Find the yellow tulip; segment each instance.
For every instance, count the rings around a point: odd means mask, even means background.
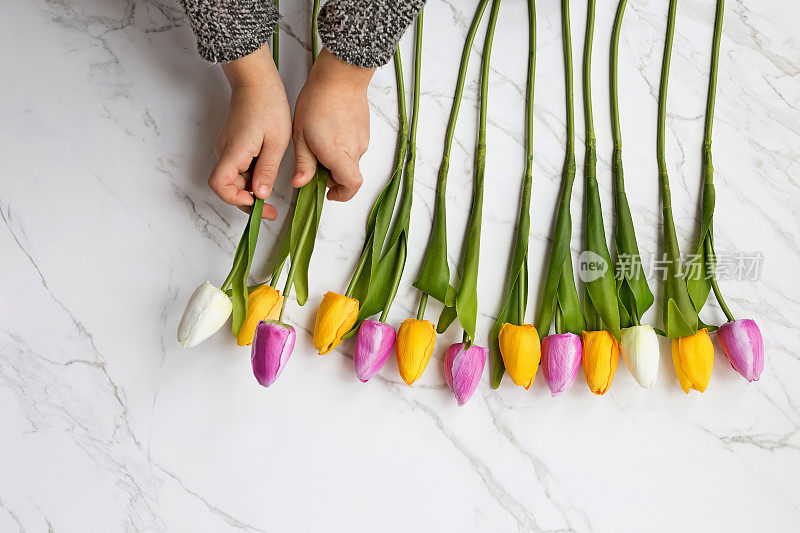
[[[422,375],[432,355],[435,343],[436,335],[435,326],[428,321],[409,318],[402,323],[397,334],[396,347],[396,355],[399,372],[403,380],[410,385]]]
[[[712,373],[714,357],[714,347],[706,329],[704,328],[693,335],[679,338],[673,339],[671,346],[674,366],[682,389],[686,394],[693,388],[702,393],[708,386]]]
[[[283,303],[283,297],[278,290],[265,284],[260,286],[248,294],[247,305],[247,312],[245,320],[239,332],[236,343],[240,346],[251,345],[253,341],[258,323],[263,320],[277,320]]]
[[[588,384],[594,394],[601,395],[607,392],[612,382],[619,361],[619,347],[616,339],[608,330],[586,331],[582,332],[583,355],[581,364]]]
[[[501,328],[499,334],[499,348],[508,375],[516,385],[529,389],[533,382],[541,359],[541,350],[539,334],[534,326],[527,324],[517,325],[506,323]]]
[[[325,355],[334,349],[341,341],[343,336],[353,328],[357,320],[359,309],[359,302],[355,299],[331,292],[327,292],[324,296],[317,311],[313,336],[314,347],[318,350],[320,355]]]

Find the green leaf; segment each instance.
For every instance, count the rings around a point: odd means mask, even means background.
[[[591,300],[592,310],[597,313],[604,327],[611,331],[615,337],[619,339],[620,327],[619,305],[617,295],[617,290],[610,255],[607,247],[598,185],[596,178],[596,158],[594,138],[589,136],[586,144],[585,179],[586,189],[585,193],[586,225],[586,250],[594,254],[588,258],[592,263],[601,261],[603,270],[599,277],[585,283],[587,296],[585,303]]]
[[[711,277],[714,273],[716,259],[711,238],[712,234],[713,218],[715,203],[715,189],[713,183],[713,167],[711,161],[710,146],[708,150],[704,150],[704,183],[702,195],[702,211],[701,226],[696,254],[687,263],[686,281],[689,294],[696,311],[699,313],[706,301],[711,290]]]
[[[452,302],[447,300],[450,277],[450,272],[447,260],[446,201],[446,187],[449,168],[450,151],[455,131],[455,127],[461,102],[473,42],[483,15],[489,0],[481,0],[471,23],[462,52],[455,93],[449,117],[444,149],[437,179],[437,183],[433,227],[420,272],[413,286],[450,306]]]
[[[439,319],[437,323],[437,333],[442,334],[447,330],[457,317],[457,311],[455,306],[444,306],[441,312]]]
[[[574,278],[571,259],[563,262],[562,272],[558,287],[557,303],[564,318],[564,331],[580,335],[586,328],[586,321],[582,313]]]
[[[300,189],[292,221],[290,240],[291,244],[290,251],[291,261],[297,263],[293,284],[299,305],[304,305],[308,297],[308,277],[310,261],[313,251],[317,232],[321,216],[322,209],[329,172],[325,167],[319,164],[312,180]],[[300,238],[302,231],[302,227],[307,217],[311,217],[313,221],[306,239],[301,243]]]
[[[244,250],[244,259],[234,274],[232,286],[232,302],[233,306],[232,319],[232,329],[234,336],[237,336],[244,322],[246,316],[248,295],[247,288],[247,280],[256,246],[259,232],[263,208],[263,200],[256,198],[252,207],[249,219],[245,229],[247,237]]]

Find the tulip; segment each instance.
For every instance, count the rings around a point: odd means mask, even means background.
[[[462,406],[471,398],[479,383],[487,360],[487,349],[473,344],[467,347],[466,343],[457,343],[452,345],[447,349],[444,362],[444,371],[446,380],[456,399],[458,406]]]
[[[619,345],[622,356],[630,372],[636,381],[641,387],[649,389],[654,385],[658,373],[660,354],[658,340],[655,332],[650,325],[641,325],[621,329],[621,339]]]
[[[246,317],[241,329],[237,338],[237,344],[240,346],[250,345],[253,341],[257,325],[262,321],[269,320],[278,320],[283,302],[283,297],[279,291],[267,285],[262,285],[250,292],[248,296]]]
[[[341,341],[343,336],[352,329],[357,320],[359,309],[359,300],[331,292],[327,292],[322,299],[316,317],[313,338],[314,346],[318,351],[320,355],[325,355],[334,349]]]
[[[396,355],[399,372],[403,380],[409,385],[415,382],[423,373],[432,355],[435,343],[436,335],[435,326],[428,321],[409,318],[402,323],[397,334],[396,347]]]
[[[541,349],[541,358],[543,375],[551,391],[552,396],[556,396],[573,385],[581,364],[582,345],[580,336],[571,333],[549,335],[543,339]]]
[[[764,348],[761,333],[755,321],[751,319],[741,319],[725,323],[718,329],[717,336],[724,352],[734,369],[750,382],[759,380],[764,366]]]
[[[499,347],[506,371],[516,385],[529,389],[533,382],[541,359],[541,349],[539,336],[535,326],[527,324],[517,325],[506,323],[501,328],[499,334]]]
[[[713,345],[706,329],[704,328],[692,335],[673,339],[671,346],[674,366],[682,389],[687,394],[692,387],[702,393],[707,387],[711,377],[713,367],[714,353]]]
[[[177,340],[186,347],[193,347],[211,336],[223,326],[232,312],[232,303],[223,291],[206,281],[195,290],[186,306],[177,330]]]
[[[391,354],[395,344],[396,332],[390,325],[373,319],[368,319],[363,321],[359,328],[355,343],[353,358],[355,370],[358,378],[361,382],[366,382],[377,374],[385,364]]]
[[[587,384],[595,395],[604,395],[610,387],[618,365],[619,355],[619,346],[616,339],[608,330],[584,331],[582,335],[583,352],[582,365]]]
[[[296,334],[293,327],[273,320],[259,322],[256,327],[251,352],[251,359],[254,375],[260,384],[267,387],[274,383],[281,373],[293,350],[296,339]]]

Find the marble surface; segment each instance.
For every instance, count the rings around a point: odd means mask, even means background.
[[[609,394],[595,398],[580,374],[572,391],[552,400],[540,374],[527,393],[506,379],[498,391],[491,390],[487,374],[469,405],[458,409],[441,373],[442,350],[459,335],[455,327],[442,337],[424,377],[411,388],[401,382],[394,360],[368,385],[354,379],[349,341],[324,359],[312,351],[309,332],[322,293],[345,288],[363,238],[364,217],[391,168],[396,130],[393,69],[380,69],[371,87],[372,143],[361,164],[367,183],[350,204],[326,204],[311,271],[311,300],[301,309],[291,300],[287,319],[299,329],[298,348],[280,379],[271,389],[262,389],[251,375],[249,355],[222,332],[191,351],[180,348],[174,336],[185,301],[200,281],[224,278],[245,217],[213,196],[204,182],[214,160],[211,147],[224,115],[228,89],[218,67],[202,63],[176,3],[169,0],[8,0],[0,18],[0,146],[5,176],[0,186],[0,529],[6,531],[547,531],[790,531],[800,521],[800,410],[798,205],[800,158],[800,49],[795,24],[800,8],[788,2],[727,2],[714,135],[717,194],[716,241],[721,254],[762,254],[756,280],[722,282],[736,315],[758,319],[766,342],[766,367],[760,382],[747,384],[717,351],[712,383],[704,395],[681,392],[664,342],[659,380],[652,391],[641,390],[621,363]],[[524,1],[505,0],[500,16],[491,75],[484,237],[480,273],[480,343],[494,320],[510,254],[523,162],[523,104],[527,23]],[[666,16],[666,1],[630,1],[621,40],[620,74],[626,179],[642,251],[657,254],[660,219],[655,153],[656,98]],[[426,20],[420,148],[407,272],[389,320],[396,324],[413,313],[419,297],[410,287],[427,241],[435,180],[460,49],[476,1],[430,0]],[[680,1],[671,76],[667,145],[676,221],[685,253],[697,233],[702,129],[714,1]],[[540,1],[531,249],[532,319],[557,197],[565,131],[559,9],[556,1]],[[451,265],[457,263],[471,192],[479,53],[474,51],[452,159],[448,196]],[[600,188],[610,222],[610,140],[606,63],[615,2],[602,0],[597,12],[594,89]],[[284,1],[283,77],[293,101],[308,69],[307,2]],[[264,224],[253,274],[264,273],[282,224]],[[584,3],[574,1],[572,18],[577,76],[583,39]],[[275,194],[282,218],[290,199],[288,153]],[[572,251],[580,250],[581,173],[572,204],[576,222]],[[577,106],[578,167],[582,160],[582,116]],[[714,323],[724,318],[714,303],[702,315]],[[653,308],[645,317],[659,326],[661,316]],[[436,318],[439,306],[431,303],[427,316]],[[411,41],[401,43],[409,63]]]

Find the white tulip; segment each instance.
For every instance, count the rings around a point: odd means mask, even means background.
[[[186,347],[193,347],[211,336],[223,326],[232,312],[232,303],[228,296],[218,288],[206,281],[197,288],[191,296],[181,319],[177,332],[178,341]]]
[[[620,350],[627,367],[639,385],[644,388],[651,388],[655,382],[658,374],[660,350],[656,333],[650,325],[641,325],[627,328],[621,330]]]

